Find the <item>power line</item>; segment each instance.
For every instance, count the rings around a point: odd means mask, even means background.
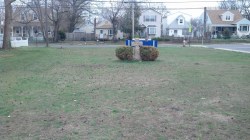
[[[207,3],[216,2],[223,2],[223,0],[218,0],[220,1],[216,0],[210,0],[206,1],[204,0],[201,0],[197,1],[167,1],[161,2],[159,1],[155,2],[147,1],[149,2],[143,1],[123,1],[123,3],[206,3],[209,2]],[[106,0],[102,1],[96,0],[98,1],[91,1],[94,2],[101,2],[99,3],[106,2],[110,2],[108,3],[113,2],[122,2],[120,1],[108,1]]]

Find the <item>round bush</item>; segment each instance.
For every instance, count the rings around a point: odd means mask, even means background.
[[[140,50],[140,55],[142,60],[145,61],[155,61],[157,58],[159,54],[159,52],[157,48],[151,47],[141,47]]]
[[[120,47],[116,49],[116,54],[117,58],[119,58],[121,60],[133,60],[133,48],[131,47]]]
[[[66,35],[65,32],[61,31],[58,32],[59,38],[62,42],[63,41],[66,39]]]

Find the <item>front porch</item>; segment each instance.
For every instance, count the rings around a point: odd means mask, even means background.
[[[237,27],[235,26],[213,26],[211,29],[211,37],[214,38],[219,38],[223,36],[223,32],[227,30],[228,32],[229,30],[230,35],[237,35]]]
[[[32,37],[36,36],[43,31],[41,29],[39,26],[13,26],[12,29],[11,35],[14,37]]]

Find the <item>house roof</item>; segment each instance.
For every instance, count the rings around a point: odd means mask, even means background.
[[[99,25],[96,26],[96,29],[112,29],[112,24],[110,22],[106,21],[104,21],[104,22],[99,24]]]
[[[235,24],[239,21],[243,19],[243,17],[239,11],[237,10],[207,10],[207,13],[210,19],[212,24]],[[226,12],[228,11],[231,12],[233,15],[234,13],[234,20],[232,21],[222,21],[222,20],[220,16]]]
[[[152,8],[150,8],[148,9],[143,11],[142,13],[146,12],[147,11],[152,11],[160,15],[161,15],[161,13]]]
[[[177,17],[178,18],[180,16],[184,17],[186,21],[190,21],[192,17],[191,15],[178,11],[179,12],[172,13],[168,15],[166,20],[168,20],[166,22],[169,26],[173,21],[174,23],[174,19],[175,21]]]
[[[189,25],[190,23],[186,21],[185,17],[182,15],[180,15],[176,17],[175,20],[174,20],[169,24],[167,28],[172,29],[182,29],[189,28]],[[184,25],[179,25],[178,22],[178,18],[180,18],[181,16],[184,20]]]

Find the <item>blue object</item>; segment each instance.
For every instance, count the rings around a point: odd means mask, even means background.
[[[158,46],[158,41],[156,40],[140,40],[138,41],[142,42],[143,46],[152,46],[157,48]],[[127,45],[125,46],[132,46],[132,42],[134,42],[134,40],[126,40],[125,44]]]

